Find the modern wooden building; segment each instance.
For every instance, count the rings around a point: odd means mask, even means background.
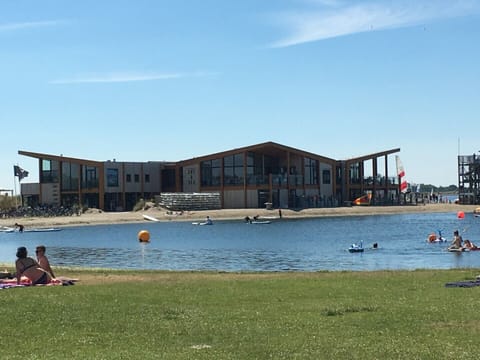
[[[176,162],[136,162],[98,161],[23,151],[19,151],[20,155],[36,158],[39,162],[39,184],[22,184],[22,197],[29,204],[77,205],[98,208],[108,211],[131,210],[139,198],[148,199],[163,193],[219,193],[222,208],[263,208],[267,206],[283,208],[330,207],[349,205],[354,199],[367,193],[372,194],[372,204],[397,204],[399,197],[399,183],[395,171],[390,170],[395,162],[391,155],[400,152],[398,148],[346,160],[338,160],[272,142],[258,144]]]

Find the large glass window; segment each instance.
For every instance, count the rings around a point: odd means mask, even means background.
[[[318,179],[317,162],[316,160],[309,158],[304,158],[304,174],[305,184],[308,185],[313,185],[318,184]]]
[[[244,181],[244,172],[243,157],[243,153],[233,155],[224,157],[224,183],[226,186],[231,185],[243,185]]]
[[[263,161],[262,154],[251,152],[247,152],[247,166],[246,170],[247,174],[247,183],[250,185],[255,185],[266,184],[268,181],[268,176],[263,175]]]
[[[331,174],[330,170],[323,170],[322,173],[322,180],[323,184],[330,184],[331,182]]]
[[[212,159],[214,160],[209,160],[201,163],[201,186],[207,187],[211,186],[216,187],[220,186],[221,180],[221,159]]]
[[[119,185],[119,173],[118,169],[114,168],[108,168],[106,169],[107,179],[107,186],[110,187],[118,187]]]
[[[79,184],[80,166],[81,165],[67,162],[62,162],[62,191],[73,191],[78,190]]]
[[[98,183],[97,168],[95,167],[90,166],[86,166],[83,168],[82,181],[82,188],[87,189],[99,188],[98,187]]]
[[[349,173],[350,181],[351,184],[358,184],[361,182],[360,173],[360,163],[355,163],[350,165]]]
[[[59,179],[59,165],[58,161],[51,160],[47,159],[42,159],[42,164],[41,177],[40,182],[43,183],[58,183]]]

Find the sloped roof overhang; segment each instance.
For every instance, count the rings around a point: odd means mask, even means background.
[[[66,157],[62,155],[56,155],[40,153],[32,152],[25,151],[19,150],[17,154],[30,157],[40,159],[52,160],[62,162],[67,162],[86,165],[89,166],[102,166],[103,162],[85,159]]]
[[[177,162],[178,166],[184,166],[208,160],[232,155],[248,151],[253,151],[251,152],[260,151],[264,153],[275,156],[280,152],[287,152],[302,156],[314,158],[333,165],[336,163],[336,160],[316,154],[291,147],[283,145],[273,142],[266,142],[253,145],[232,149],[227,151],[219,152],[208,155],[193,158]]]

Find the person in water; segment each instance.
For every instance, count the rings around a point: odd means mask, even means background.
[[[213,223],[210,217],[208,216],[207,215],[205,223],[208,225],[212,225]]]
[[[55,276],[49,262],[48,258],[45,256],[46,248],[44,245],[40,245],[36,247],[36,253],[37,261],[42,269],[43,269],[49,273],[52,278],[55,278]]]
[[[463,240],[461,236],[460,237],[459,232],[460,231],[456,230],[454,232],[454,237],[449,248],[450,249],[461,249],[463,244]]]
[[[43,284],[47,284],[51,282],[52,278],[48,272],[41,268],[40,264],[32,258],[27,256],[27,249],[24,247],[19,247],[16,254],[17,258],[15,265],[16,265],[16,276],[17,284],[20,284],[21,279],[22,275],[26,277],[31,281],[32,285]]]
[[[467,239],[464,242],[464,243],[463,247],[468,250],[475,250],[479,248],[474,244],[474,243]]]

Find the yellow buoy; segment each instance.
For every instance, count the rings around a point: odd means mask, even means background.
[[[141,242],[149,242],[150,240],[150,233],[146,230],[140,230],[138,234],[138,240]]]

